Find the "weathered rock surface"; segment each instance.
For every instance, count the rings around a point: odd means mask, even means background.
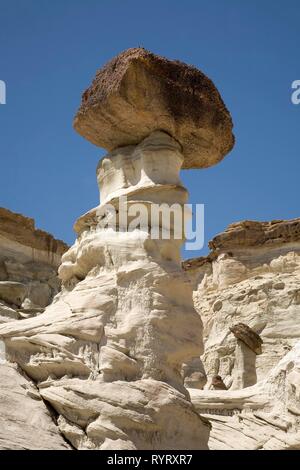
[[[217,163],[232,149],[234,142],[231,117],[212,81],[196,68],[177,61],[172,61],[156,55],[142,48],[135,48],[124,51],[99,70],[93,83],[83,94],[81,106],[73,124],[78,132],[93,143],[110,151],[120,147],[138,144],[154,131],[160,130],[166,132],[181,144],[184,157],[183,168],[194,168],[207,167]]]
[[[238,323],[229,328],[232,334],[233,333],[237,340],[235,351],[235,355],[234,366],[232,372],[232,381],[231,390],[239,389],[251,386],[257,382],[256,365],[256,355],[261,354],[262,350],[261,346],[263,342],[259,335],[252,330],[249,326],[243,323]]]
[[[185,261],[183,265],[194,285],[194,298],[195,306],[204,323],[205,352],[202,358],[208,378],[208,387],[213,375],[220,375],[228,387],[232,386],[236,360],[236,347],[238,341],[229,329],[238,323],[244,323],[263,339],[262,354],[256,356],[247,351],[248,359],[244,364],[249,365],[252,360],[256,361],[257,380],[262,380],[279,361],[296,343],[300,338],[300,218],[288,221],[258,222],[247,221],[233,224],[223,233],[215,237],[209,245],[213,250],[206,258]]]
[[[13,253],[17,252],[19,247],[19,254],[22,259],[29,258],[33,261],[43,262],[56,267],[60,264],[62,254],[69,248],[63,241],[55,239],[52,235],[44,231],[35,228],[35,224],[33,219],[10,211],[10,210],[0,207],[0,229],[1,251],[11,249]]]
[[[151,216],[156,204],[175,205],[181,215],[188,195],[179,178],[180,167],[207,167],[220,161],[233,146],[232,121],[218,92],[210,80],[193,67],[161,58],[141,49],[132,49],[122,53],[100,71],[89,90],[84,93],[81,107],[73,125],[81,135],[110,151],[98,164],[97,177],[100,188],[100,205],[85,214],[74,224],[78,237],[75,243],[63,256],[59,272],[63,285],[62,291],[41,315],[19,321],[10,321],[0,327],[0,335],[5,344],[5,358],[15,363],[37,383],[41,395],[59,415],[57,422],[61,432],[77,449],[206,449],[211,425],[196,412],[184,385],[183,364],[190,365],[203,352],[201,320],[193,305],[191,283],[181,267],[180,248],[184,238],[181,221],[179,238],[176,224]],[[15,284],[10,290],[14,289],[18,303],[23,303],[21,286]],[[144,216],[142,222],[136,222],[137,203]],[[121,206],[121,201],[126,197],[125,212]],[[2,290],[7,297],[8,286],[3,285]],[[169,237],[163,236],[169,228]]]
[[[6,363],[0,359],[0,449],[3,450],[66,450],[70,448],[63,437],[43,401],[34,383],[20,373],[14,365]]]
[[[69,248],[64,242],[57,240],[51,235],[41,230],[35,229],[34,220],[0,207],[0,323],[35,315],[43,311],[60,289],[60,281],[57,276],[57,269],[60,263],[62,254]]]
[[[190,389],[191,399],[200,414],[210,420],[212,427],[210,435],[209,446],[211,450],[300,450],[300,342],[298,342],[279,362],[264,379],[255,385],[241,390],[231,391],[202,390]]]
[[[84,93],[81,106],[74,121],[74,128],[88,140],[111,151],[98,163],[97,176],[100,192],[100,205],[83,215],[74,225],[79,239],[64,256],[58,273],[63,282],[63,290],[44,314],[32,319],[0,328],[0,334],[5,340],[8,357],[16,362],[38,382],[43,396],[60,413],[59,422],[62,430],[76,448],[161,449],[206,449],[210,426],[195,411],[183,383],[185,371],[193,369],[202,350],[202,322],[193,307],[191,285],[181,268],[180,247],[185,236],[175,237],[175,223],[170,227],[169,238],[161,236],[167,228],[164,219],[151,220],[154,204],[177,205],[181,212],[188,195],[179,178],[180,168],[207,167],[220,161],[233,146],[232,123],[230,116],[212,82],[200,72],[192,67],[158,57],[142,49],[131,49],[119,55],[99,71],[91,87]],[[142,224],[132,226],[137,212],[131,211],[137,203],[144,216]],[[120,199],[125,196],[128,219],[124,222]],[[192,381],[195,386],[201,386],[202,377],[198,370]],[[112,226],[108,204],[114,213]],[[78,403],[78,395],[85,398]],[[159,236],[153,238],[153,229]],[[117,390],[118,400],[113,400]]]
[[[252,330],[249,326],[243,323],[238,323],[229,328],[236,338],[242,342],[250,349],[256,354],[261,354],[262,350],[261,351],[261,346],[263,342],[259,335]]]
[[[76,378],[54,381],[44,388],[40,388],[40,393],[60,414],[60,429],[67,439],[78,449],[111,449],[115,450],[138,449],[189,449],[206,448],[210,427],[208,422],[203,418],[195,419],[195,410],[186,397],[169,385],[149,378],[135,381],[115,381],[111,383],[103,383],[100,379],[83,381]],[[186,428],[182,431],[182,422]]]
[[[179,250],[185,236],[177,237],[175,220],[171,223],[169,237],[162,236],[168,228],[164,218],[152,218],[152,210],[156,203],[181,210],[189,195],[179,179],[180,168],[207,167],[221,160],[233,145],[232,126],[229,114],[212,82],[193,67],[161,58],[141,49],[131,49],[121,54],[99,71],[93,84],[85,93],[74,124],[79,133],[97,145],[106,147],[110,152],[98,163],[97,176],[100,192],[100,204],[79,218],[75,224],[78,239],[70,249],[34,228],[32,221],[0,209],[5,222],[0,230],[0,348],[0,448],[128,450],[145,449],[300,449],[300,220],[264,222],[249,221],[233,224],[210,243],[211,253],[206,257],[181,263]],[[54,273],[63,254],[59,271],[63,290],[46,306],[59,288]],[[202,316],[204,323],[204,349],[202,338]]]
[[[244,222],[233,224],[223,233],[214,238],[210,245],[212,251],[207,258],[185,261],[184,266],[195,286],[194,298],[196,307],[203,319],[205,352],[202,358],[208,377],[208,389],[215,373],[219,373],[230,390],[203,390],[189,389],[192,401],[201,415],[209,419],[212,426],[209,442],[209,449],[241,449],[246,450],[263,449],[267,450],[300,449],[300,300],[299,296],[300,280],[300,218],[289,221],[257,222]]]
[[[245,221],[230,224],[226,231],[214,237],[213,240],[209,242],[209,246],[212,250],[225,251],[235,248],[248,247],[257,247],[266,245],[270,246],[279,245],[286,243],[300,241],[300,218],[287,220],[274,220],[269,222]]]
[[[183,158],[176,141],[166,134],[157,131],[136,147],[126,147],[104,157],[98,167],[98,172],[101,176],[101,198],[105,202],[81,218],[75,225],[78,232],[78,240],[63,256],[59,274],[63,282],[63,290],[41,315],[18,322],[10,322],[0,327],[0,335],[6,343],[6,358],[18,364],[38,385],[41,394],[60,416],[58,421],[61,431],[76,448],[110,449],[206,449],[210,425],[197,414],[186,391],[181,374],[182,366],[202,353],[202,323],[193,306],[192,286],[181,267],[180,250],[182,240],[168,239],[152,239],[148,228],[131,228],[126,224],[121,232],[103,226],[103,212],[107,203],[116,204],[120,195],[127,195],[127,204],[146,201],[146,207],[156,201],[183,204],[187,196],[178,175]],[[157,173],[161,159],[165,162],[166,168],[172,167],[172,171]]]
[[[8,324],[16,319],[21,326],[22,319],[40,314],[60,290],[60,281],[57,276],[57,268],[60,263],[61,255],[69,248],[63,242],[55,240],[50,234],[34,228],[34,220],[0,207],[0,323]],[[0,449],[69,449],[70,447],[63,438],[53,416],[51,416],[34,383],[27,378],[15,364],[6,362],[5,347],[4,343],[0,340]]]
[[[194,388],[203,389],[207,381],[206,373],[202,362],[199,356],[198,357],[194,357],[187,363],[183,363],[182,368],[182,375],[184,382],[185,387],[190,388]]]

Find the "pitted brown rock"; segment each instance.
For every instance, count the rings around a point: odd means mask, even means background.
[[[81,105],[74,121],[74,126],[77,132],[95,144],[110,151],[123,146],[137,144],[154,131],[159,130],[167,132],[181,144],[185,160],[182,168],[195,168],[208,167],[217,163],[232,149],[234,142],[231,117],[212,81],[196,68],[178,61],[173,61],[156,55],[142,48],[133,48],[122,52],[98,71],[92,84],[83,94]]]
[[[267,222],[253,221],[247,220],[230,224],[225,231],[214,237],[209,243],[210,249],[221,251],[237,248],[262,246],[265,245],[279,245],[296,241],[300,241],[300,218],[296,218],[289,220],[275,220]]]
[[[261,351],[261,346],[263,342],[259,335],[254,331],[247,325],[243,323],[238,323],[229,328],[236,338],[240,340],[248,346],[251,350],[257,354],[261,354],[262,350]]]

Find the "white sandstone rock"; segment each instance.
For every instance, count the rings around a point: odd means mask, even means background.
[[[55,424],[39,394],[38,390],[32,382],[20,374],[15,366],[7,363],[2,363],[0,358],[0,450],[49,450],[53,449],[62,450],[67,450],[71,448],[63,438],[58,428]]]
[[[191,399],[199,413],[207,418],[212,425],[209,443],[209,448],[213,450],[273,450],[300,449],[300,341],[279,362],[266,377],[255,385],[241,390],[229,391],[205,391],[190,389]]]
[[[256,356],[256,375],[259,382],[295,344],[300,338],[300,229],[300,219],[289,221],[276,221],[272,223],[244,222],[230,226],[228,230],[214,238],[210,245],[213,250],[207,258],[189,260],[183,264],[194,285],[194,304],[204,323],[204,333],[205,351],[202,359],[208,378],[219,374],[226,383],[232,382],[235,369],[237,340],[229,330],[235,323],[243,322],[260,335],[263,341],[261,355]]]
[[[75,225],[79,233],[76,243],[63,256],[59,273],[63,281],[63,290],[43,313],[35,317],[1,325],[0,334],[6,345],[6,358],[15,362],[38,383],[41,395],[60,414],[59,425],[62,433],[76,448],[163,449],[206,449],[210,425],[198,415],[191,403],[181,375],[182,364],[200,356],[203,350],[201,320],[193,305],[191,282],[182,269],[180,259],[180,246],[183,240],[165,239],[152,239],[148,230],[123,228],[126,232],[101,227],[101,209],[107,201],[116,205],[116,195],[126,194],[129,205],[137,201],[146,201],[149,207],[155,202],[162,202],[184,204],[188,192],[181,185],[178,175],[183,158],[174,139],[158,131],[137,146],[118,150],[104,158],[98,167],[104,193],[104,200],[97,209],[83,216]],[[158,175],[159,163],[163,158],[167,164]],[[173,158],[174,162],[173,172],[168,171]]]

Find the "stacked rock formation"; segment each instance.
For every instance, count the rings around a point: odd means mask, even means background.
[[[149,211],[155,204],[178,205],[181,209],[187,200],[187,192],[179,180],[180,168],[203,168],[219,162],[233,146],[231,118],[212,82],[195,68],[156,56],[142,49],[131,49],[121,54],[100,70],[91,86],[83,95],[82,103],[74,123],[75,129],[87,139],[111,152],[98,163],[97,175],[100,191],[100,205],[76,221],[77,241],[63,257],[59,272],[63,285],[62,293],[42,315],[21,322],[13,322],[0,328],[0,335],[5,340],[7,358],[17,363],[37,384],[41,395],[58,413],[58,425],[62,433],[77,449],[206,449],[210,426],[196,411],[183,384],[182,365],[188,365],[203,352],[201,319],[194,309],[191,284],[180,264],[180,249],[184,236],[175,238],[172,226],[169,239],[163,238],[164,220],[153,221]],[[147,226],[131,228],[135,213],[124,221],[120,197],[126,197],[128,213],[138,204],[147,210]],[[111,225],[109,206],[115,210],[115,225]],[[156,239],[151,236],[153,228],[160,234]]]
[[[191,399],[199,413],[208,419],[212,426],[208,447],[212,450],[300,450],[300,340],[295,345],[264,378],[255,385],[239,390],[202,390],[190,389]]]
[[[67,251],[68,247],[64,242],[54,239],[53,236],[41,230],[35,229],[34,220],[12,212],[4,208],[0,208],[0,323],[16,319],[26,318],[42,312],[60,290],[60,281],[57,276],[57,269],[61,261],[62,254]]]
[[[24,318],[34,317],[42,313],[53,298],[60,290],[60,281],[57,275],[57,270],[62,254],[69,248],[66,244],[43,231],[35,229],[34,220],[0,207],[0,323],[7,324],[16,320],[21,324]],[[13,449],[17,450],[28,449],[69,449],[69,445],[63,439],[35,385],[22,371],[16,364],[9,363],[5,359],[5,344],[0,340],[0,449]]]
[[[202,358],[208,378],[208,387],[213,375],[220,375],[228,387],[232,386],[235,367],[236,347],[237,341],[229,328],[240,322],[248,326],[263,339],[262,353],[256,356],[256,372],[258,381],[264,379],[271,370],[296,343],[300,338],[299,293],[300,269],[300,218],[287,221],[257,222],[246,221],[230,225],[226,231],[216,236],[210,243],[211,253],[206,257],[184,261],[183,266],[194,285],[194,304],[204,323],[204,333],[205,351]]]
[[[255,384],[257,381],[256,366],[256,355],[261,354],[262,352],[261,345],[262,341],[259,335],[252,330],[249,326],[243,323],[239,323],[230,327],[230,331],[233,333],[237,340],[237,343],[235,351],[235,363],[233,371],[232,370],[233,381],[231,389],[240,389],[248,387]]]
[[[194,285],[194,296],[195,306],[204,321],[204,337],[205,351],[201,358],[208,377],[206,388],[214,390],[202,390],[190,389],[191,398],[198,411],[208,419],[212,425],[209,443],[210,449],[300,449],[300,413],[299,408],[300,386],[300,299],[299,295],[300,273],[300,218],[288,221],[257,222],[247,221],[233,224],[224,232],[216,236],[210,243],[211,252],[207,257],[184,261],[183,265]],[[229,390],[215,390],[211,385],[217,373],[221,376]]]

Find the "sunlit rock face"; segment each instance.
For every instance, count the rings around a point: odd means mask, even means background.
[[[212,450],[300,450],[300,444],[300,342],[298,341],[295,345],[271,370],[266,376],[255,385],[238,390],[202,390],[190,389],[191,399],[199,413],[208,419],[212,426],[208,447]]]
[[[62,254],[68,249],[67,245],[45,232],[35,228],[33,219],[12,212],[4,208],[0,208],[0,324],[7,324],[22,324],[23,319],[30,318],[40,315],[51,302],[54,296],[60,291],[61,283],[57,275],[57,268],[60,263]],[[44,403],[34,382],[30,380],[16,364],[7,362],[7,348],[4,342],[0,340],[0,449],[9,449],[20,450],[27,449],[36,450],[51,449],[66,450],[71,448],[61,434],[55,420]],[[27,354],[24,349],[22,354]]]
[[[261,354],[256,356],[256,367],[257,381],[261,380],[296,343],[300,338],[300,300],[299,293],[300,271],[300,219],[295,219],[290,221],[258,222],[249,221],[233,224],[224,232],[216,236],[210,243],[211,253],[205,258],[185,261],[184,266],[194,284],[194,298],[195,306],[204,323],[205,352],[202,357],[208,377],[219,374],[228,386],[232,386],[234,373],[236,369],[236,352],[237,340],[229,328],[240,322],[249,326],[254,332],[258,333],[263,341]]]
[[[210,426],[193,409],[181,375],[182,364],[203,352],[201,319],[193,307],[192,286],[181,267],[179,251],[181,240],[152,240],[149,232],[138,229],[121,231],[101,227],[101,205],[82,217],[75,225],[79,233],[75,245],[63,255],[59,272],[63,282],[62,292],[41,316],[2,327],[1,334],[6,344],[8,358],[18,363],[24,371],[38,383],[41,394],[62,416],[59,422],[68,439],[74,431],[73,426],[79,426],[81,431],[72,444],[80,448],[206,448]],[[146,201],[148,205],[156,201],[183,204],[186,199],[186,191],[181,185],[178,174],[183,159],[175,141],[166,134],[157,133],[137,147],[121,149],[105,157],[99,165],[98,175],[101,171],[105,203],[116,203],[116,195],[126,194],[128,202]],[[158,177],[153,169],[157,161],[166,159],[166,171],[173,157],[178,172],[161,171]],[[131,154],[134,160],[129,172],[125,163]],[[186,431],[182,432],[182,422],[186,422]]]
[[[233,224],[224,232],[216,236],[210,243],[211,252],[207,257],[184,261],[183,266],[194,285],[194,303],[204,322],[204,353],[201,357],[208,379],[203,391],[189,386],[192,401],[200,414],[208,419],[212,426],[208,446],[213,450],[300,449],[300,414],[299,410],[300,358],[300,305],[299,298],[300,276],[300,218],[288,221],[258,222],[247,221]],[[223,388],[213,386],[217,376],[224,384]]]
[[[33,220],[22,215],[14,213],[4,208],[0,208],[0,324],[12,320],[25,318],[36,315],[42,312],[60,290],[61,283],[57,275],[57,269],[60,263],[62,254],[68,249],[67,245],[61,241],[57,240],[51,235],[43,231],[36,229]]]
[[[100,204],[80,217],[74,225],[78,240],[69,249],[49,235],[35,230],[31,220],[0,210],[6,222],[0,225],[0,294],[1,304],[0,347],[0,396],[1,448],[126,450],[145,449],[300,449],[300,324],[299,320],[300,242],[300,220],[235,223],[211,241],[209,257],[180,262],[180,250],[184,240],[183,231],[178,237],[176,219],[154,218],[152,211],[159,203],[180,213],[189,196],[178,175],[181,168],[204,168],[219,162],[233,146],[232,123],[229,113],[211,81],[193,67],[156,56],[143,49],[131,49],[119,55],[98,72],[90,88],[85,92],[74,122],[75,129],[88,140],[107,149],[108,153],[98,164],[97,177],[100,193]],[[23,230],[14,230],[20,220]],[[59,281],[54,273],[59,264]]]
[[[182,214],[189,195],[179,179],[180,168],[203,168],[218,163],[232,148],[234,142],[231,117],[213,83],[201,71],[177,61],[170,61],[139,48],[123,52],[100,70],[91,86],[83,95],[82,102],[74,122],[75,129],[88,140],[107,149],[109,153],[98,163],[97,176],[100,192],[100,204],[78,219],[74,227],[77,234],[77,241],[63,256],[59,271],[63,289],[42,315],[18,322],[12,322],[0,327],[0,337],[5,341],[5,359],[16,363],[38,386],[40,395],[58,414],[56,422],[64,438],[78,449],[207,449],[210,425],[195,409],[185,385],[202,386],[206,379],[203,369],[199,372],[199,358],[203,351],[201,318],[194,308],[191,281],[181,266],[180,251],[184,238],[182,227],[184,222],[153,216],[153,210],[157,204],[175,208],[176,215]],[[140,224],[136,224],[137,205],[140,213]],[[125,206],[120,204],[126,198]]]
[[[51,450],[55,449],[60,450],[68,450],[72,449],[62,436],[53,416],[47,408],[41,397],[38,389],[34,383],[21,373],[16,364],[12,364],[3,361],[0,347],[0,447],[1,450]]]

